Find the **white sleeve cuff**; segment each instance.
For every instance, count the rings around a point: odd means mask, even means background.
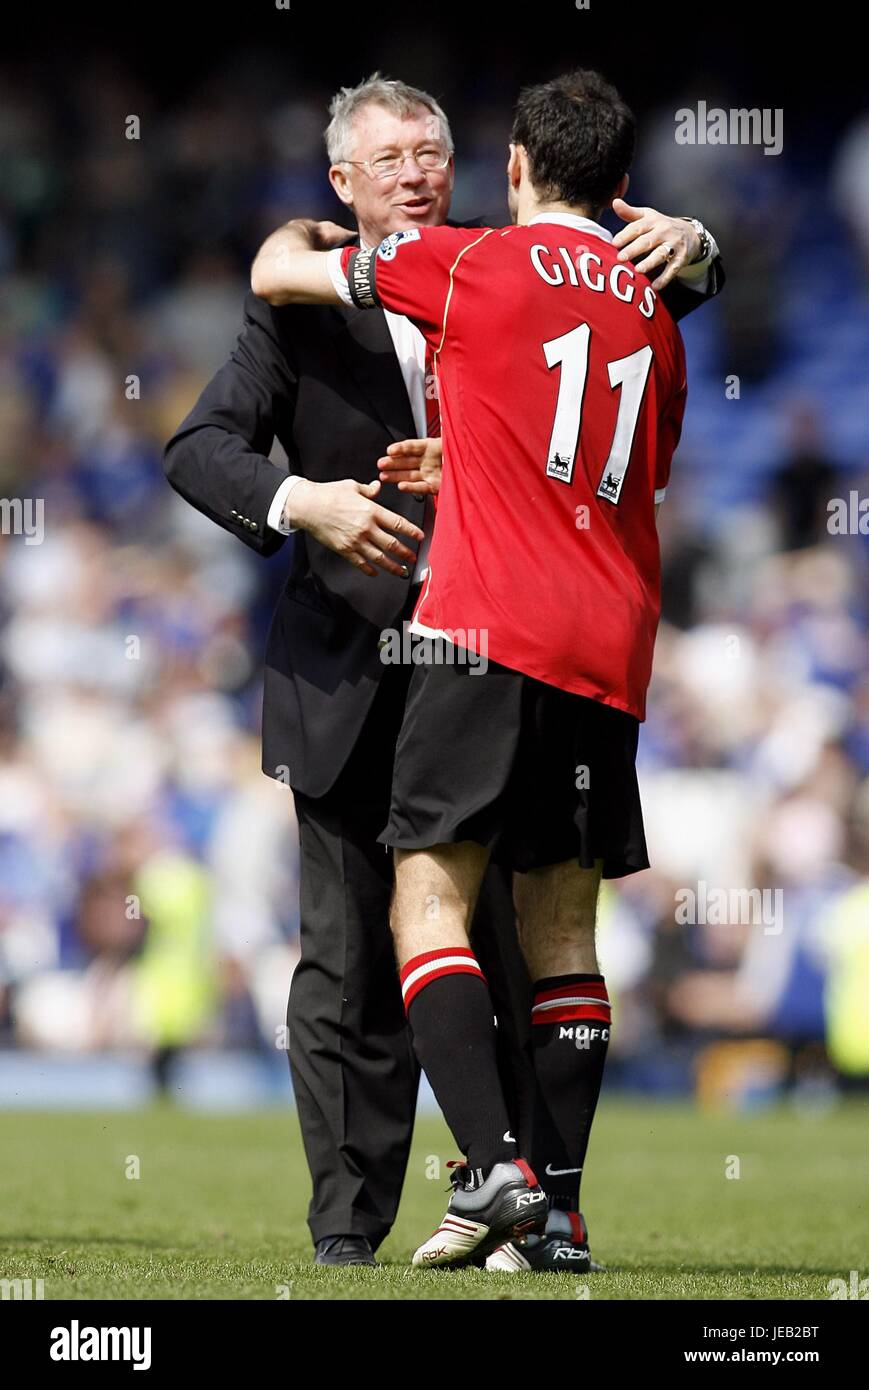
[[[343,248],[337,247],[328,252],[326,264],[332,285],[342,301],[349,307],[354,307],[347,279],[341,264]]]
[[[287,499],[297,484],[304,480],[300,475],[291,475],[281,482],[270,505],[267,517],[267,523],[270,528],[284,535],[293,534],[298,528],[287,525],[282,517]]]
[[[684,284],[688,288],[704,294],[708,287],[710,265],[712,261],[720,252],[713,236],[709,232],[710,250],[708,255],[701,260],[683,267],[677,272],[676,279]]]
[[[654,503],[657,505],[664,501],[667,489],[666,487],[655,489],[654,498]]]

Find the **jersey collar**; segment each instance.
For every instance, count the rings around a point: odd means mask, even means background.
[[[529,226],[539,223],[545,223],[563,225],[584,233],[598,236],[611,243],[613,239],[613,234],[599,223],[577,214],[561,213],[542,213],[536,215],[529,220]]]

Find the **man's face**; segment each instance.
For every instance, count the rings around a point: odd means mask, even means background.
[[[376,160],[407,155],[398,174],[383,178],[375,177],[360,163],[332,165],[329,172],[330,182],[341,200],[355,212],[363,240],[374,246],[392,232],[420,226],[440,225],[448,215],[454,176],[453,158],[443,169],[422,170],[412,156],[434,148],[447,150],[438,118],[425,107],[419,106],[412,117],[402,118],[374,103],[362,107],[355,117],[351,158],[355,161],[368,160],[372,170]]]

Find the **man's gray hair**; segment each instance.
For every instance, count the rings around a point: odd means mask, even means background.
[[[441,140],[449,151],[453,153],[453,142],[447,118],[439,103],[428,93],[397,80],[384,78],[376,72],[354,88],[344,87],[333,98],[329,108],[331,120],[324,134],[330,163],[335,164],[350,160],[353,152],[353,121],[360,110],[370,104],[380,105],[402,118],[412,117],[420,106],[426,107],[436,120],[431,137]]]

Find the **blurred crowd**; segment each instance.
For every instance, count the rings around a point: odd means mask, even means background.
[[[46,93],[23,71],[3,71],[0,146],[0,498],[43,500],[39,534],[0,533],[0,1046],[48,1050],[145,1049],[157,1059],[182,1046],[274,1048],[298,947],[297,856],[291,792],[259,772],[260,669],[269,614],[289,562],[289,546],[266,562],[179,500],[162,476],[161,448],[235,341],[250,257],[264,233],[291,215],[336,216],[321,138],[330,91],[294,79],[289,94],[279,62],[243,53],[185,96],[160,100],[122,66],[96,63]],[[646,113],[632,196],[672,211],[697,211],[719,237],[730,277],[723,299],[686,327],[690,377],[687,429],[660,520],[665,605],[639,765],[653,870],[607,886],[601,910],[600,957],[616,1006],[610,1069],[627,1084],[717,1098],[863,1085],[869,1077],[869,685],[866,534],[830,531],[829,499],[869,496],[869,413],[849,391],[855,341],[869,343],[869,301],[856,210],[869,195],[869,116],[841,135],[835,172],[743,147],[677,147],[672,139],[672,107]],[[445,91],[459,159],[454,216],[500,219],[510,95]],[[825,224],[840,275],[818,284],[828,318],[847,294],[849,337],[821,342],[795,246],[803,214],[815,216],[819,194],[843,211]],[[802,369],[811,351],[842,357],[836,409]],[[744,448],[721,424],[726,409],[737,422],[744,405],[759,421]],[[723,402],[726,375],[739,377],[742,396]],[[138,139],[123,135],[131,112],[141,120]]]

